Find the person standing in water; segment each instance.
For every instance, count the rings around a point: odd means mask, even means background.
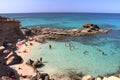
[[[52,49],[52,47],[49,43],[49,49]]]
[[[87,50],[86,50],[82,53],[86,55],[88,52]]]

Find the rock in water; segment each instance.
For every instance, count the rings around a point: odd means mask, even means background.
[[[94,24],[85,24],[84,23],[83,28],[89,28],[100,29],[100,27]]]

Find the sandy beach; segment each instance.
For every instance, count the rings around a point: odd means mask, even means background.
[[[32,43],[33,45],[37,42],[31,41],[29,41],[25,44],[27,44],[27,46],[24,44],[20,46],[18,46],[18,42],[16,45],[19,49],[16,51],[18,55],[22,57],[23,59],[23,63],[14,65],[13,66],[15,69],[15,71],[16,69],[20,76],[21,74],[24,75],[29,75],[33,74],[33,76],[35,72],[34,71],[32,67],[27,65],[26,66],[25,59],[31,52],[30,50],[32,46],[32,45],[29,44]]]

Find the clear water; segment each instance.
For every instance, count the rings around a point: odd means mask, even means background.
[[[86,74],[91,74],[95,76],[98,75],[103,75],[107,73],[112,73],[118,71],[120,64],[120,39],[120,14],[98,14],[92,13],[94,14],[88,13],[29,13],[27,14],[0,14],[1,15],[12,17],[19,19],[21,21],[21,25],[24,26],[28,26],[37,25],[53,27],[62,28],[78,28],[82,27],[83,24],[88,23],[92,23],[97,24],[102,28],[108,29],[112,29],[112,31],[107,34],[96,35],[92,36],[78,37],[70,37],[60,41],[48,41],[48,43],[44,44],[36,44],[32,49],[32,54],[26,59],[30,58],[35,60],[40,58],[38,57],[43,57],[43,61],[45,65],[44,67],[40,68],[40,71],[45,71],[49,73],[58,73],[67,72],[71,70],[76,70],[74,71],[82,72]],[[71,42],[75,47],[74,49],[70,50],[70,48],[65,46],[66,43],[67,45],[67,42]],[[53,49],[50,50],[48,46],[50,44],[51,44]],[[87,54],[83,54],[83,53],[86,49],[87,50]],[[103,53],[104,51],[104,55]]]
[[[100,27],[110,29],[120,29],[120,25],[119,20],[120,22],[120,14],[102,14],[96,13],[98,14],[94,13],[25,13],[23,14],[0,14],[2,16],[7,16],[19,19],[21,21],[21,25],[24,26],[40,25],[52,27],[67,28],[77,28],[82,27],[83,24],[90,23],[98,24]]]
[[[118,39],[110,38],[110,37],[112,33],[108,33],[110,34],[102,35],[93,36],[83,37],[77,37],[73,39],[73,38],[70,39],[69,37],[68,39],[61,41],[49,41],[45,44],[40,44],[34,45],[33,50],[32,48],[32,53],[35,53],[30,56],[27,58],[31,58],[35,60],[41,58],[39,57],[43,57],[43,61],[45,65],[45,66],[39,69],[40,71],[44,71],[50,73],[66,73],[70,71],[73,71],[82,72],[85,74],[91,74],[95,76],[100,75],[104,75],[108,73],[113,73],[117,71],[118,71],[120,64],[120,52],[119,47],[120,49],[119,37]],[[75,48],[69,49],[71,48],[64,45],[66,44],[67,46],[69,41]],[[52,46],[52,49],[49,49],[49,44],[53,45]],[[120,33],[117,32],[113,32],[116,34],[120,35]],[[85,54],[82,53],[86,50],[87,50],[87,53]],[[101,50],[103,51],[99,51],[98,48]],[[104,54],[101,53],[104,52]]]

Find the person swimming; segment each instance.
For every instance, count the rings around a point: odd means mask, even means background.
[[[95,49],[102,53],[102,55],[108,55],[104,53],[105,52],[98,48]]]
[[[102,54],[103,55],[108,55],[103,52],[102,53]]]
[[[86,50],[82,53],[86,55],[88,52],[87,50]]]
[[[96,48],[97,51],[102,52],[102,50],[98,48]]]

